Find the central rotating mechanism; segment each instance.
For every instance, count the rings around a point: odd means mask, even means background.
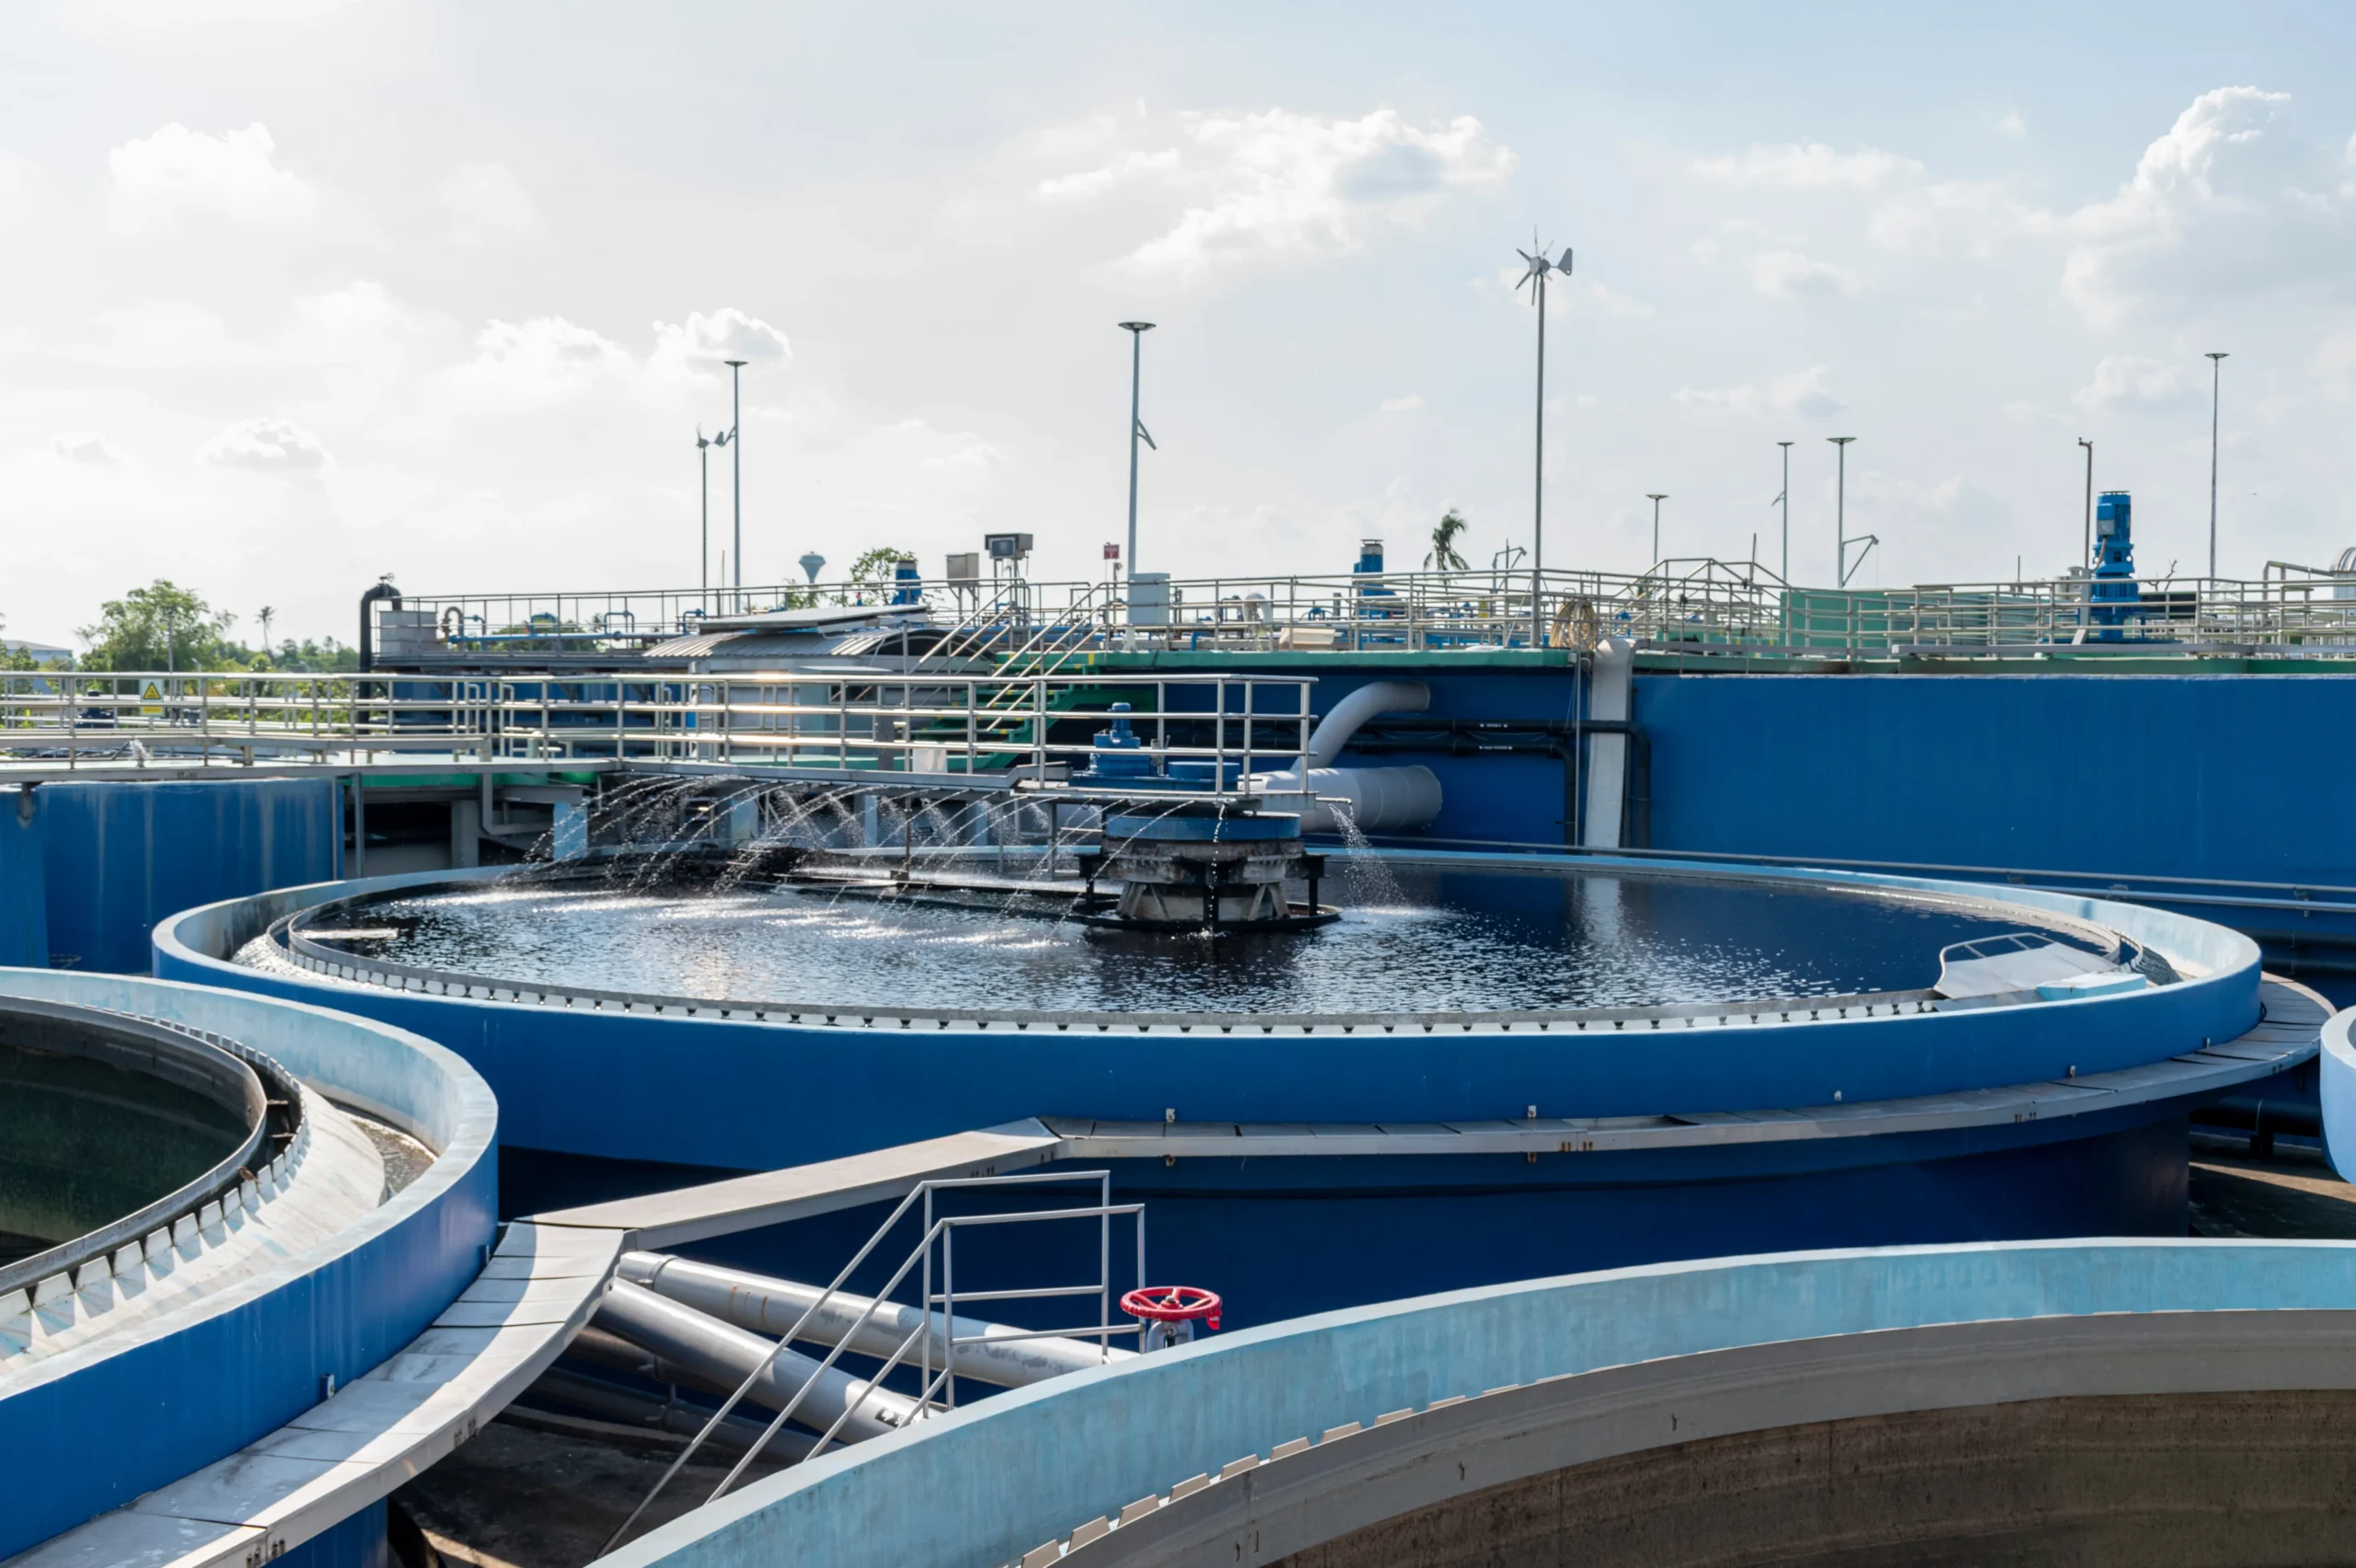
[[[1149,930],[1260,930],[1319,925],[1338,917],[1317,902],[1325,857],[1303,852],[1300,820],[1295,813],[1241,813],[1210,801],[1191,801],[1146,815],[1106,810],[1102,847],[1082,853],[1082,866],[1088,887],[1086,904],[1091,922]],[[1122,888],[1109,919],[1099,914],[1098,881],[1116,881]],[[1306,882],[1307,903],[1295,906],[1285,893],[1288,880]]]

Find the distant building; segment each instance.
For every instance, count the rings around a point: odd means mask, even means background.
[[[70,666],[74,659],[73,651],[65,647],[14,639],[0,639],[0,648],[10,653],[29,652],[36,663],[44,666]]]

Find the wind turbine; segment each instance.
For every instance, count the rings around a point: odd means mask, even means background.
[[[1532,575],[1532,648],[1539,646],[1543,639],[1542,598],[1543,559],[1542,509],[1546,294],[1548,279],[1553,274],[1571,275],[1573,259],[1572,248],[1565,248],[1558,261],[1550,259],[1545,248],[1533,238],[1536,255],[1517,249],[1517,254],[1526,262],[1526,271],[1514,287],[1531,286],[1537,318],[1536,424],[1534,468]]]

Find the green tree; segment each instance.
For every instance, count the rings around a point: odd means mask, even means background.
[[[1431,536],[1432,548],[1424,563],[1426,569],[1467,571],[1467,563],[1455,548],[1455,541],[1467,530],[1468,525],[1457,511],[1449,508],[1437,525]]]
[[[283,640],[277,651],[267,656],[270,667],[291,673],[335,673],[356,672],[358,668],[357,650],[330,636],[320,641],[306,639],[299,643],[293,638]]]
[[[225,634],[236,618],[230,612],[215,610],[200,595],[162,578],[103,605],[98,623],[77,629],[91,647],[82,667],[96,670],[155,671],[169,668],[186,671],[246,668],[254,655],[241,645],[229,641]]]
[[[915,559],[912,552],[891,547],[878,547],[865,551],[854,560],[849,571],[848,581],[860,590],[856,600],[840,598],[839,602],[865,604],[870,602],[869,594],[887,591],[899,562]]]

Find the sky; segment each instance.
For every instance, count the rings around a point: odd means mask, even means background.
[[[1144,346],[1139,566],[1184,575],[1345,571],[1368,536],[1414,566],[1444,509],[1461,511],[1472,560],[1531,541],[1535,321],[1516,249],[1574,249],[1547,312],[1546,562],[1636,571],[1652,559],[1650,492],[1663,492],[1661,553],[1781,562],[1780,442],[1790,441],[1790,576],[1833,578],[1836,435],[1849,435],[1846,526],[1878,538],[1855,580],[1885,584],[2051,575],[2079,559],[2085,480],[2133,492],[2139,559],[2153,571],[2206,565],[2213,350],[2222,362],[2219,569],[2257,577],[2269,559],[2327,566],[2356,535],[2356,6],[2323,5],[1551,5],[835,6],[303,0],[20,0],[0,41],[0,603],[7,637],[75,645],[107,598],[166,576],[277,636],[352,635],[357,594],[387,572],[411,594],[693,586],[729,544],[732,461],[742,459],[745,582],[798,580],[797,557],[909,549],[929,576],[989,531],[1032,532],[1034,578],[1093,578],[1126,525],[1130,318],[1155,322]],[[699,447],[733,421],[725,358],[744,358],[741,451],[710,465],[711,564],[700,562]]]

